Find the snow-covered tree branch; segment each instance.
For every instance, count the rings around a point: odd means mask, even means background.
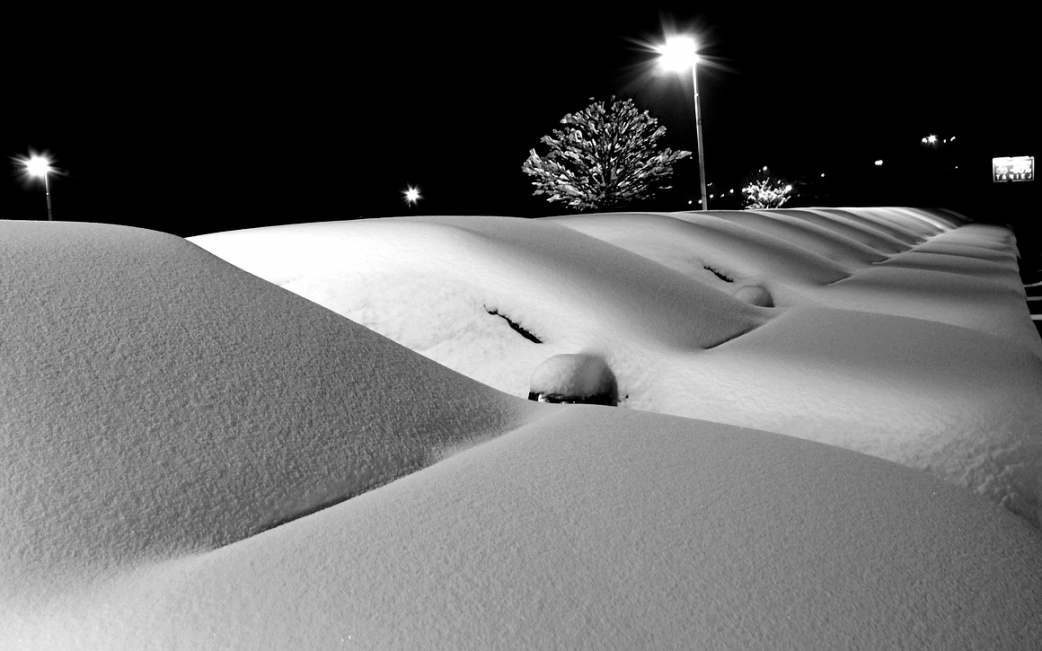
[[[742,190],[743,196],[743,207],[747,209],[762,209],[779,208],[796,195],[793,185],[776,177],[771,177],[766,166],[759,170],[746,183]]]

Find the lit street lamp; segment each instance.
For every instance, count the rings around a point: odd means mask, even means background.
[[[703,145],[701,116],[697,80],[697,63],[699,59],[695,42],[691,37],[674,36],[667,39],[664,45],[656,49],[660,53],[659,64],[664,69],[676,72],[683,72],[690,68],[692,76],[696,124],[696,133],[701,195],[701,210],[708,210]]]
[[[34,154],[27,160],[22,160],[26,173],[31,177],[42,177],[44,181],[48,216],[48,221],[53,221],[48,178],[49,174],[56,171],[51,165],[50,159],[44,156]]]

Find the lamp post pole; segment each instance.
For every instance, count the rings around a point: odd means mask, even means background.
[[[53,221],[51,199],[49,188],[48,174],[44,173],[45,190],[47,210],[48,217],[48,221]]]
[[[693,92],[696,123],[696,136],[698,155],[701,197],[701,210],[708,210],[703,143],[702,124],[697,79],[697,59],[691,66],[693,85]]]
[[[666,39],[665,43],[655,48],[660,53],[659,65],[668,70],[681,73],[690,67],[692,77],[696,127],[696,136],[698,155],[699,175],[701,198],[700,202],[701,210],[708,210],[707,184],[706,183],[700,102],[697,79],[698,47],[696,42],[693,38],[685,36],[673,36]]]
[[[24,166],[26,174],[30,177],[41,177],[44,179],[48,221],[53,221],[51,199],[49,187],[49,173],[56,171],[51,165],[50,159],[45,155],[39,155],[33,154],[27,159],[18,159]]]

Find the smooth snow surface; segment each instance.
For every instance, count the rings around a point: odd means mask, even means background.
[[[72,577],[88,579],[110,567],[225,545],[357,494],[438,460],[443,452],[517,427],[528,405],[467,379],[321,307],[237,269],[179,238],[137,229],[77,224],[44,225],[6,222],[3,231],[0,294],[3,298],[3,437],[0,441],[0,500],[13,516],[1,526],[0,599],[23,583],[45,591],[64,587]]]
[[[495,217],[417,217],[286,226],[204,235],[190,240],[236,265],[325,306],[463,374],[518,397],[528,396],[532,375],[553,356],[588,352],[604,358],[616,378],[621,406],[755,428],[841,446],[916,468],[995,500],[1038,524],[1042,490],[1042,344],[1030,319],[1018,273],[1015,242],[1009,230],[971,223],[947,213],[900,208],[576,215],[535,220]],[[506,318],[538,337],[538,344],[513,331]]]
[[[841,447],[729,424],[623,408],[539,404],[508,395],[431,361],[372,330],[233,266],[181,238],[143,230],[92,224],[0,222],[0,505],[0,649],[468,649],[565,648],[1036,649],[1042,641],[1042,534],[1024,520],[953,483]],[[206,236],[195,240],[243,267],[270,265],[283,286],[358,309],[401,339],[426,339],[425,355],[490,366],[493,379],[556,354],[599,351],[638,405],[702,404],[767,422],[767,413],[818,440],[895,449],[942,467],[995,498],[1031,476],[1026,393],[1038,386],[1038,359],[1028,344],[964,326],[811,304],[768,309],[748,305],[719,290],[716,274],[698,280],[656,260],[549,220],[427,218],[291,227]],[[908,239],[900,219],[885,210],[871,217],[879,232]],[[488,310],[495,310],[545,341],[535,345]],[[988,246],[951,242],[1002,259],[1002,236]],[[922,232],[947,228],[916,218]],[[802,401],[781,411],[782,399]]]

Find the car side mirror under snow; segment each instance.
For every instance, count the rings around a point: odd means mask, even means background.
[[[555,355],[544,361],[533,373],[530,383],[529,400],[541,402],[579,404],[592,404],[614,406],[618,405],[618,392],[616,378],[604,359],[597,355],[585,353]]]

